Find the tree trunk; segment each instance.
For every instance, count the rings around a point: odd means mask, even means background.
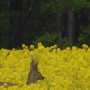
[[[62,21],[61,23],[61,19],[60,15],[57,15],[57,30],[60,42],[61,40],[61,43],[63,39],[61,29],[62,31],[62,24],[61,26]]]
[[[68,14],[68,30],[67,35],[68,33],[67,37],[68,39],[71,43],[72,45],[74,41],[74,33],[75,25],[74,18],[74,14],[72,10],[73,9],[69,9]]]

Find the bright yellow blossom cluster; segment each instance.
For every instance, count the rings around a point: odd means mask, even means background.
[[[34,48],[33,44],[32,46],[31,44],[30,47],[27,47],[27,46],[23,44],[22,47],[24,49],[20,50],[12,49],[13,50],[1,49],[0,52],[0,81],[14,83],[19,85],[14,86],[10,86],[7,88],[5,88],[3,84],[3,86],[0,86],[0,90],[90,90],[90,46],[89,48],[86,44],[82,45],[82,48],[79,48],[75,46],[71,47],[73,48],[67,47],[66,49],[62,50],[55,45],[50,47],[44,47],[40,42],[37,47],[38,48]],[[39,70],[44,77],[46,79],[42,80],[38,80],[35,84],[26,85],[27,78],[30,68],[30,64],[32,56],[38,62],[38,66]]]

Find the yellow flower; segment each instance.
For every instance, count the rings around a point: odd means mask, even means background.
[[[30,49],[34,49],[33,50],[29,51],[28,46],[27,46],[24,44],[21,46],[24,47],[23,50],[19,50],[13,49],[15,50],[10,50],[4,49],[4,48],[0,50],[0,81],[7,82],[9,82],[18,84],[20,85],[14,86],[9,86],[8,89],[3,87],[7,85],[6,83],[2,86],[0,86],[0,90],[48,90],[46,89],[55,90],[76,90],[81,90],[79,89],[89,90],[90,88],[90,51],[90,47],[85,44],[84,44],[83,48],[79,48],[75,46],[71,47],[73,48],[71,50],[70,47],[65,48],[67,49],[62,50],[59,48],[57,48],[57,45],[56,45],[49,47],[45,47],[41,44],[43,43],[39,43],[37,48],[35,48],[35,49],[33,45],[30,45]],[[28,74],[30,70],[30,64],[32,60],[33,57],[36,63],[38,63],[38,69],[42,75],[43,75],[45,79],[44,80],[40,80],[36,81],[36,83],[28,85],[25,84],[27,81]]]
[[[88,45],[87,44],[83,44],[82,47],[84,49],[88,49]]]
[[[33,50],[34,49],[34,45],[30,45],[30,50]]]
[[[26,45],[24,44],[22,44],[22,48],[25,48]]]

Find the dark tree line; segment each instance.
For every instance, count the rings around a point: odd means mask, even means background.
[[[14,0],[1,0],[0,3],[0,48],[5,47],[3,48],[8,48],[19,47],[24,43],[28,45],[32,44],[36,44],[38,41],[42,41],[46,45],[58,44],[58,45],[62,44],[63,47],[65,43],[66,44],[71,45],[76,45],[80,44],[85,43],[89,44],[89,42],[84,42],[87,36],[88,39],[90,35],[88,31],[90,30],[90,2],[87,0],[68,0],[70,1],[62,0],[63,1],[57,0],[18,0],[20,1]],[[84,31],[86,31],[86,34],[83,34]],[[52,33],[56,33],[57,34],[52,34]],[[69,43],[69,44],[67,43],[68,41]]]

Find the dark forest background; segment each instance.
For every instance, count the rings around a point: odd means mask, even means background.
[[[88,0],[0,0],[0,48],[6,48],[10,49],[14,47],[14,48],[21,47],[22,44],[30,45],[31,44],[37,45],[38,42],[42,42],[45,46],[49,46],[52,45],[57,44],[59,47],[64,48],[68,46],[76,45],[80,47],[83,43],[90,45],[90,1]]]

